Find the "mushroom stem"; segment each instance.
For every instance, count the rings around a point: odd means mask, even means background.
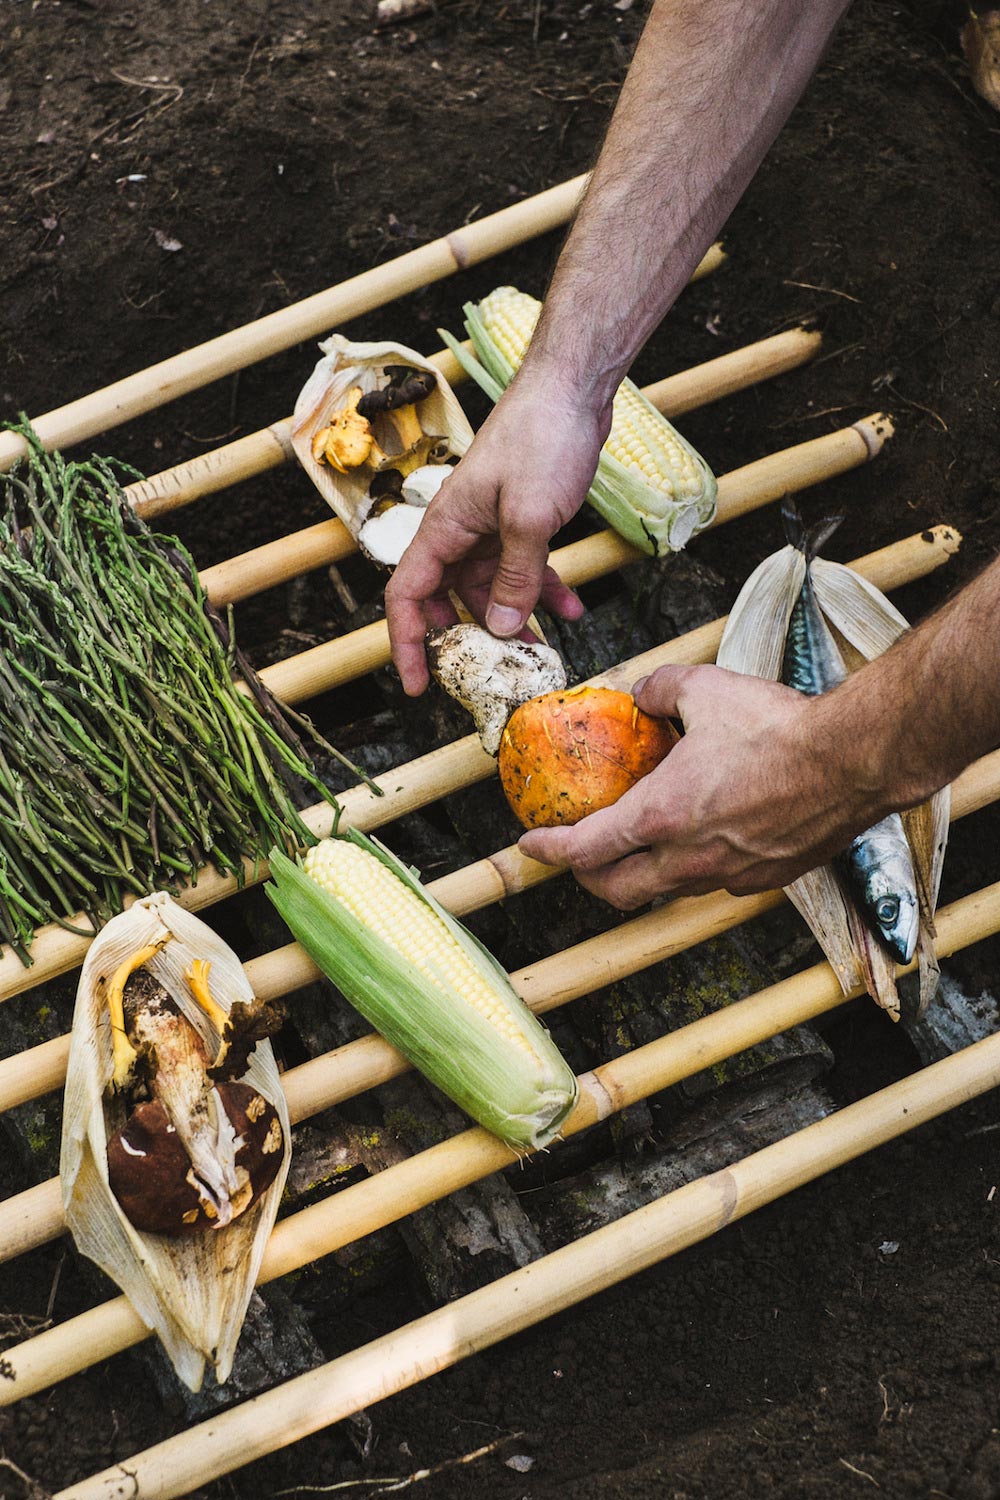
[[[407,452],[417,444],[424,435],[416,409],[415,404],[409,404],[387,411],[386,415],[395,427],[403,453]]]
[[[113,1068],[110,1088],[115,1092],[121,1092],[130,1082],[138,1055],[127,1034],[124,1015],[124,988],[131,974],[159,952],[169,939],[169,933],[161,939],[140,949],[123,962],[114,973],[107,991],[107,1000],[112,1036]]]
[[[202,959],[197,959],[192,961],[185,973],[185,977],[190,987],[194,999],[206,1015],[220,1038],[220,1045],[212,1065],[215,1069],[223,1062],[228,1051],[231,1034],[230,1016],[211,995],[208,979],[211,963]]]

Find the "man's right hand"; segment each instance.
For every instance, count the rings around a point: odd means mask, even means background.
[[[518,637],[537,602],[561,618],[576,619],[583,612],[580,601],[547,564],[549,540],[578,510],[593,479],[601,447],[610,425],[610,410],[601,417],[579,408],[526,366],[497,404],[462,461],[439,491],[387,586],[385,598],[393,658],[406,692],[414,696],[426,688],[428,677],[423,641],[428,628],[450,625],[458,618],[447,594],[452,590],[478,620],[499,637]]]

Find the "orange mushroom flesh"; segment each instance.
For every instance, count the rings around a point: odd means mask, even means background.
[[[630,694],[610,689],[585,686],[550,692],[528,700],[515,710],[504,729],[498,756],[499,776],[510,806],[526,828],[573,824],[591,813],[614,803],[662,760],[679,738],[670,721],[651,717],[638,708]]]

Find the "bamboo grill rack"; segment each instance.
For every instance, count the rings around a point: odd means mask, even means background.
[[[1000,1037],[992,1037],[720,1171],[698,1180],[485,1288],[62,1491],[55,1500],[178,1496],[414,1383],[714,1233],[766,1203],[1000,1082]],[[576,179],[387,265],[35,420],[44,442],[68,446],[394,297],[566,221],[584,183]],[[843,1003],[830,966],[819,964],[584,1074],[579,1103],[564,1131],[568,1136],[710,1065]],[[280,1221],[268,1246],[260,1281],[280,1277],[513,1162],[511,1151],[481,1129],[470,1129]],[[721,893],[674,901],[511,975],[516,988],[537,1012],[547,1011],[769,911],[784,899],[780,891],[740,899]],[[717,524],[873,459],[892,429],[888,418],[879,415],[771,455],[721,477]],[[117,1297],[6,1351],[0,1403],[22,1398],[148,1337],[125,1298]],[[370,830],[494,773],[494,764],[470,735],[375,778],[383,797],[358,784],[341,798],[346,822]],[[130,488],[138,512],[152,519],[288,459],[288,419]],[[794,367],[814,355],[820,335],[795,329],[661,382],[648,393],[671,416]],[[406,1071],[406,1061],[378,1036],[370,1035],[289,1070],[283,1078],[293,1121],[299,1121]],[[331,520],[203,572],[212,601],[226,604],[346,556],[353,546],[341,523]],[[272,690],[295,703],[369,672],[389,660],[385,626],[379,622],[292,658],[262,673]],[[469,913],[561,874],[526,859],[512,845],[432,883],[436,897],[457,914]],[[939,526],[857,560],[854,566],[884,590],[898,587],[945,564],[961,540],[948,526]],[[58,1183],[50,1180],[0,1204],[0,1260],[26,1252],[63,1232]],[[6,1110],[61,1086],[69,1042],[61,1037],[0,1062],[0,1106]],[[39,932],[30,972],[9,952],[0,957],[0,1002],[78,966],[87,942],[52,926]],[[938,913],[938,950],[945,956],[1000,930],[1000,883],[963,898]],[[595,680],[623,688],[662,663],[712,661],[725,621],[718,620],[620,665]],[[637,559],[638,554],[612,532],[598,532],[552,554],[565,581],[577,586]],[[257,994],[271,999],[314,980],[317,970],[292,942],[245,965]],[[965,817],[1000,796],[1000,751],[969,768],[954,788],[953,817]],[[208,869],[183,902],[200,910],[233,893],[236,884]],[[316,834],[328,832],[332,810],[320,804],[304,814]],[[18,442],[2,439],[0,466],[17,457]],[[449,355],[434,356],[449,378],[457,377]],[[712,270],[722,257],[717,248],[698,271]],[[267,871],[247,868],[248,881]]]

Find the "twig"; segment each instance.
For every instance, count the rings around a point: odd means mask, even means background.
[[[782,284],[840,297],[853,303],[862,305],[862,299],[840,290],[789,279],[785,279]]]
[[[275,1500],[280,1500],[284,1497],[305,1494],[329,1494],[351,1489],[373,1489],[380,1495],[398,1492],[426,1479],[435,1476],[452,1468],[470,1464],[496,1451],[505,1444],[525,1437],[523,1432],[515,1432],[496,1439],[491,1443],[458,1457],[446,1460],[430,1467],[417,1470],[407,1476],[399,1478],[385,1477],[343,1481],[327,1486],[305,1485],[275,1492]]]
[[[43,1317],[17,1313],[0,1313],[0,1349],[11,1343],[16,1343],[40,1333],[51,1325],[51,1318],[47,1315]]]
[[[864,340],[859,340],[831,351],[816,358],[812,362],[814,368],[822,363],[841,358],[854,351],[864,347]]]
[[[11,1472],[24,1484],[28,1500],[51,1500],[51,1492],[26,1473],[12,1460],[0,1454],[0,1467],[5,1468]]]
[[[51,1323],[55,1303],[61,1278],[62,1271],[66,1260],[66,1254],[64,1250],[58,1261],[53,1276],[46,1308],[44,1323],[47,1325]]]
[[[925,405],[903,396],[894,386],[890,380],[884,380],[881,387],[889,391],[893,396],[903,404],[925,413],[934,419],[945,433],[949,432],[949,427],[942,417],[935,411]]]
[[[858,1468],[842,1457],[837,1460],[841,1465],[851,1472],[870,1481],[877,1488],[881,1488],[877,1480],[869,1473]]]
[[[173,94],[175,102],[183,96],[185,90],[182,85],[154,78],[142,79],[137,79],[111,68],[112,75],[126,85],[159,92],[169,92]]]

